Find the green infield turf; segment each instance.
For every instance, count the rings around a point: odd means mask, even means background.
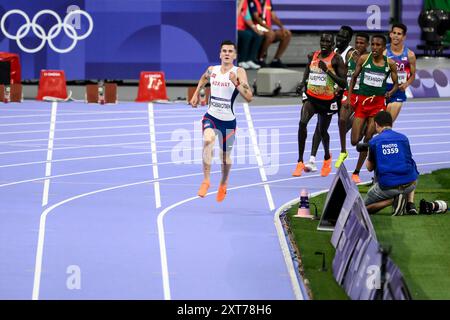
[[[429,215],[407,216],[392,217],[390,206],[382,211],[371,216],[378,240],[384,246],[392,247],[391,257],[403,274],[414,299],[450,299],[450,213]],[[332,232],[316,231],[318,221],[293,217],[297,212],[298,206],[296,205],[289,210],[288,214],[291,230],[294,235],[301,257],[305,275],[313,295],[313,299],[348,299],[346,293],[334,280],[331,267],[335,251],[330,242]],[[436,170],[431,174],[420,176],[416,192],[415,201],[417,208],[421,198],[429,201],[438,199],[450,202],[450,169]],[[309,202],[317,204],[319,215],[327,195],[323,194],[317,197],[311,198]],[[315,252],[325,253],[327,271],[321,271],[322,257]],[[363,198],[369,187],[361,186],[360,190]]]

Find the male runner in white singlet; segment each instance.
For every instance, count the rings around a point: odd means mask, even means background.
[[[203,140],[204,144],[203,149],[203,165],[204,179],[197,194],[201,197],[205,197],[210,186],[210,179],[211,163],[213,155],[213,147],[217,136],[222,146],[221,158],[222,162],[222,176],[218,190],[216,199],[219,203],[225,199],[229,174],[231,167],[231,160],[230,156],[232,147],[234,142],[236,126],[236,119],[234,109],[234,102],[239,93],[247,102],[251,101],[253,97],[252,92],[248,84],[246,71],[242,68],[234,66],[233,63],[236,58],[236,45],[230,41],[222,41],[220,52],[221,65],[208,67],[208,68],[201,78],[190,102],[193,107],[197,107],[199,99],[198,96],[201,89],[209,82],[211,87],[208,109],[202,120]]]

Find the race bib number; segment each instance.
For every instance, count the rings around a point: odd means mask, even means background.
[[[310,72],[308,82],[309,84],[317,86],[326,86],[327,74],[323,73],[318,73]]]
[[[218,112],[226,112],[231,109],[231,105],[229,102],[217,100],[213,98],[211,98],[209,106],[213,108]]]
[[[337,102],[333,102],[330,106],[330,111],[337,111],[338,109],[338,107]]]
[[[355,90],[359,90],[360,76],[358,76],[358,77],[355,84],[354,89]],[[350,85],[352,77],[350,76],[351,77],[347,77],[348,86],[350,87]]]
[[[407,82],[407,73],[403,71],[399,71],[397,72],[398,78],[398,84],[402,84]],[[387,83],[393,84],[391,74],[387,80]]]
[[[380,88],[384,85],[383,84],[385,78],[385,74],[383,73],[368,72],[366,71],[364,75],[363,83],[369,86]]]

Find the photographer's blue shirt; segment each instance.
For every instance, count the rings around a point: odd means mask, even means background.
[[[369,158],[375,165],[375,173],[380,187],[386,189],[391,188],[410,183],[416,180],[418,175],[416,164],[412,157],[409,141],[406,136],[391,129],[384,129],[381,133],[370,140],[369,145]]]

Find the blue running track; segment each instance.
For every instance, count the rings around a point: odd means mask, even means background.
[[[275,210],[298,196],[301,189],[306,187],[310,193],[328,188],[334,176],[335,168],[327,178],[320,177],[320,160],[318,172],[304,174],[299,179],[291,176],[297,157],[297,133],[300,107],[295,105],[265,106],[249,106],[247,114],[242,104],[236,107],[238,126],[233,168],[225,201],[217,204],[215,196],[220,177],[220,163],[214,162],[210,192],[204,200],[195,196],[202,179],[201,156],[201,118],[206,108],[194,109],[184,104],[147,104],[125,103],[105,106],[70,103],[25,102],[20,104],[1,104],[0,112],[0,299],[296,299],[292,281],[284,259],[274,221]],[[412,102],[405,103],[394,129],[409,135],[414,156],[422,173],[450,166],[450,102]],[[340,150],[336,118],[330,128],[332,154],[335,160]],[[312,135],[316,121],[311,119],[304,160],[309,157]],[[358,154],[349,146],[350,155],[345,167],[353,171]],[[371,175],[362,170],[362,181],[369,180]],[[317,159],[324,158],[321,146]]]

